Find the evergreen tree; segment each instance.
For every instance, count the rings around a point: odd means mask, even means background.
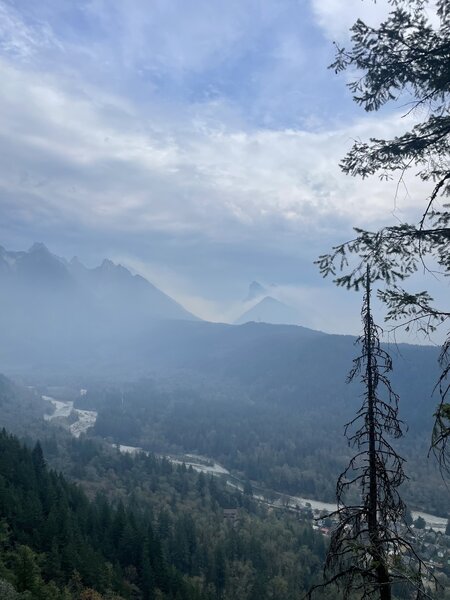
[[[378,294],[387,306],[387,318],[400,321],[408,329],[415,326],[427,333],[450,318],[450,308],[437,305],[427,291],[415,292],[403,288],[403,282],[420,268],[426,272],[435,271],[436,264],[445,277],[450,274],[450,256],[448,249],[450,234],[450,209],[445,200],[450,194],[450,10],[448,0],[438,0],[434,3],[424,0],[391,0],[393,8],[388,17],[375,29],[358,19],[352,29],[352,45],[350,49],[338,47],[334,69],[338,72],[348,69],[358,74],[349,84],[355,102],[369,111],[377,111],[388,102],[398,102],[404,96],[409,104],[408,113],[415,112],[426,117],[403,134],[391,139],[372,139],[368,142],[358,140],[341,163],[344,172],[354,176],[368,177],[377,173],[383,178],[397,177],[399,185],[403,183],[407,172],[412,170],[428,187],[428,193],[415,223],[402,223],[373,232],[357,228],[355,239],[335,247],[331,253],[320,257],[318,262],[322,275],[332,275],[337,285],[356,289],[364,283],[366,265],[370,264],[372,279],[384,282]],[[450,408],[446,400],[449,388],[447,378],[450,373],[450,337],[446,338],[441,355],[442,374],[438,383],[441,396],[433,434],[432,444],[444,467],[447,459],[446,448],[450,433]],[[357,256],[356,261],[350,260],[349,255]],[[429,15],[435,11],[435,20]]]
[[[40,574],[40,570],[37,563],[37,558],[34,552],[27,546],[22,546],[19,547],[15,556],[14,573],[17,590],[20,592],[29,591],[36,593],[40,586],[41,581]]]
[[[247,478],[244,483],[243,493],[246,495],[251,496],[253,496],[253,489],[250,480]]]
[[[144,600],[154,600],[155,596],[155,580],[149,556],[148,549],[144,547],[141,562],[141,587],[143,591],[143,596]]]
[[[42,475],[45,472],[46,464],[43,453],[41,444],[38,440],[32,452],[32,458],[34,466],[38,475]]]
[[[426,523],[423,517],[419,516],[413,523],[415,528],[418,529],[424,529],[426,525]]]
[[[214,557],[214,584],[219,594],[223,591],[226,581],[226,567],[225,554],[223,549],[221,545],[218,545],[215,550]]]

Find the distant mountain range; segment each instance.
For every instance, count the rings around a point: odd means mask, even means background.
[[[127,340],[136,339],[152,322],[166,319],[175,320],[199,320],[195,316],[144,278],[109,260],[104,260],[100,266],[91,269],[86,267],[76,258],[68,261],[51,253],[44,244],[35,244],[27,251],[11,252],[0,246],[0,326],[2,334],[0,357],[7,362],[35,363],[46,357],[69,362],[81,355],[109,355],[112,346],[123,347]]]
[[[12,375],[19,373],[72,373],[114,378],[141,376],[149,373],[185,370],[243,382],[266,390],[282,388],[295,398],[311,383],[311,398],[325,371],[331,394],[348,395],[345,377],[355,354],[354,337],[330,335],[297,325],[254,323],[231,325],[201,321],[164,293],[142,277],[132,274],[124,267],[106,260],[98,267],[89,270],[76,259],[67,261],[54,255],[43,244],[36,244],[26,252],[10,252],[0,247],[0,371]],[[429,394],[438,372],[436,348],[404,345],[397,363],[409,362],[408,378],[398,371],[408,395]],[[241,320],[265,321],[277,313],[282,321],[298,319],[296,312],[271,297],[264,297]]]
[[[35,245],[27,252],[10,252],[0,249],[0,371],[37,385],[51,382],[55,385],[76,382],[78,387],[90,388],[97,381],[116,383],[151,377],[169,382],[191,382],[194,387],[207,385],[209,390],[203,413],[222,399],[226,408],[231,397],[238,407],[247,398],[249,423],[261,418],[255,407],[261,403],[269,410],[270,424],[279,410],[303,421],[307,429],[323,428],[323,436],[318,444],[327,447],[329,432],[350,419],[359,401],[360,385],[346,385],[346,376],[358,351],[354,336],[332,335],[295,325],[250,322],[240,325],[207,322],[198,319],[146,280],[107,260],[94,269],[88,269],[75,259],[69,262],[55,256],[42,245]],[[438,399],[431,393],[439,375],[438,348],[402,344],[391,349],[394,361],[392,384],[401,397],[401,417],[406,419],[423,457],[427,451],[427,441]],[[264,295],[254,307],[255,320],[265,319],[264,306],[282,312],[280,319],[287,319],[286,307]]]
[[[36,292],[40,301],[47,301],[51,304],[55,293],[62,295],[71,307],[76,299],[78,310],[96,307],[111,314],[124,312],[147,319],[198,319],[179,304],[148,281],[139,275],[134,275],[123,266],[114,264],[111,260],[105,259],[100,266],[90,269],[86,267],[75,257],[69,262],[51,253],[43,243],[36,243],[27,251],[11,252],[0,246],[0,276],[2,298],[12,294],[22,296],[22,300],[30,302],[31,298],[24,298],[22,294],[28,291],[35,296]],[[124,318],[124,314],[117,314],[113,316]]]

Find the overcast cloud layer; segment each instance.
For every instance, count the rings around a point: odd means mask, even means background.
[[[323,0],[220,0],[168,1],[71,0],[0,0],[0,178],[1,244],[13,249],[28,247],[35,240],[44,241],[52,251],[69,257],[75,254],[90,265],[107,256],[136,269],[203,318],[228,320],[236,316],[247,284],[254,279],[279,285],[280,295],[303,310],[306,325],[337,331],[357,330],[357,303],[322,281],[312,263],[317,255],[350,235],[353,224],[371,227],[416,213],[424,194],[413,178],[396,193],[396,183],[352,180],[341,173],[337,164],[355,138],[390,135],[408,126],[396,111],[385,111],[380,115],[365,115],[353,105],[343,77],[339,78],[326,68],[333,56],[332,39],[347,40],[349,27],[358,15],[376,24],[386,13],[386,2]]]

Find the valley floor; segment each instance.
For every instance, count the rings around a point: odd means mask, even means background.
[[[303,510],[308,509],[312,510],[315,516],[330,513],[336,510],[336,505],[319,500],[283,494],[274,490],[265,490],[261,488],[255,488],[253,495],[254,499],[277,509],[296,510]],[[67,424],[71,434],[78,438],[83,433],[94,427],[97,417],[97,411],[75,409],[72,401],[58,400],[52,397],[43,395],[42,399],[51,403],[54,408],[53,413],[45,415],[45,420],[52,421],[66,422],[76,417],[75,421]],[[162,455],[174,464],[185,464],[187,468],[191,467],[196,471],[225,478],[227,486],[243,491],[245,482],[232,474],[224,467],[211,458],[192,454],[184,454],[182,455]],[[410,511],[414,520],[420,517],[425,521],[427,529],[432,529],[438,532],[445,532],[447,524],[447,519],[421,511]],[[118,444],[119,450],[124,453],[136,454],[145,451],[140,447]]]

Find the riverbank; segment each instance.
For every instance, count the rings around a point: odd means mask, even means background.
[[[298,496],[292,496],[271,490],[264,490],[260,488],[256,488],[253,495],[255,499],[275,508],[298,509],[310,509],[317,514],[332,513],[338,508],[335,504]],[[244,491],[244,482],[214,460],[208,457],[193,454],[173,455],[160,455],[174,464],[185,464],[187,468],[192,467],[195,471],[224,478],[228,486]],[[75,409],[72,401],[61,401],[48,396],[42,396],[43,399],[51,403],[54,408],[54,413],[44,416],[45,420],[50,421],[57,419],[67,419],[76,414],[77,420],[68,426],[71,434],[78,438],[82,433],[86,433],[90,428],[94,427],[97,417],[97,411]],[[444,533],[447,525],[447,519],[421,511],[411,511],[414,520],[420,517],[424,519],[427,527]],[[134,454],[145,451],[139,447],[118,444],[117,447],[120,452]]]

